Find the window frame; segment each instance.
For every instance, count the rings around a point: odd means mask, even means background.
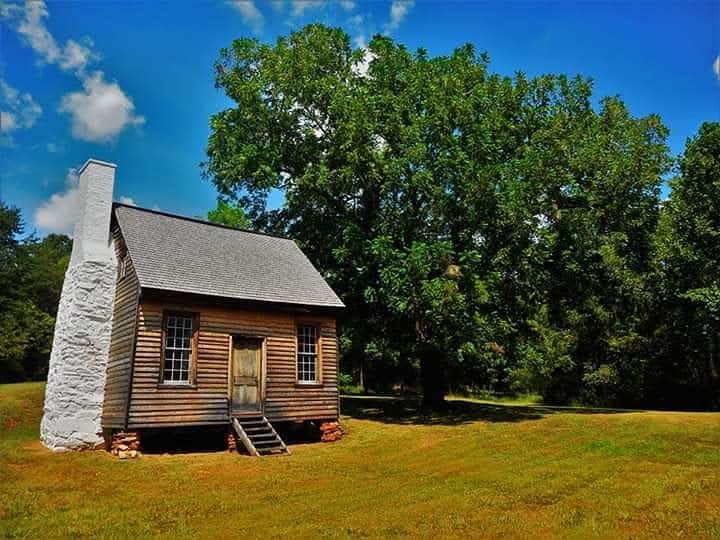
[[[196,388],[196,382],[199,326],[199,313],[195,312],[178,310],[163,310],[161,333],[161,346],[160,365],[158,386],[165,388]],[[165,369],[165,359],[167,332],[167,324],[169,316],[179,316],[192,318],[192,333],[190,343],[191,348],[189,362],[188,381],[167,381],[164,379]]]
[[[295,376],[296,386],[307,387],[318,386],[322,386],[322,374],[322,346],[321,325],[315,321],[301,321],[296,321],[295,330]],[[310,381],[306,380],[300,380],[300,371],[299,367],[300,355],[300,329],[304,327],[310,327],[315,329],[315,380]]]

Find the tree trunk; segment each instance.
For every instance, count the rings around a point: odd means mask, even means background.
[[[445,405],[446,384],[445,365],[443,353],[431,345],[425,344],[420,351],[421,356],[420,360],[421,370],[420,376],[423,393],[422,406],[425,409],[435,410],[440,409]]]

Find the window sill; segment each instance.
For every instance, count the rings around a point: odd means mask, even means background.
[[[164,389],[162,390],[171,389],[187,390],[190,389],[197,389],[197,384],[177,384],[159,383],[157,386],[158,389]]]
[[[321,382],[296,382],[295,385],[296,388],[316,388],[323,387],[323,383]]]

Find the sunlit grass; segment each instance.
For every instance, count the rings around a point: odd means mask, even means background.
[[[181,537],[293,537],[408,536],[435,537],[606,537],[611,538],[720,537],[720,416],[707,413],[614,412],[553,409],[535,405],[487,403],[456,399],[440,414],[424,414],[413,400],[352,397],[342,400],[347,437],[339,443],[292,445],[292,456],[260,459],[225,452],[144,456],[136,461],[120,461],[103,452],[52,454],[36,440],[44,390],[40,384],[0,386],[0,537]]]
[[[452,395],[446,398],[450,400],[462,400],[483,403],[499,403],[511,405],[536,405],[541,404],[541,396],[534,394],[526,394],[503,396],[494,395],[489,393],[470,396]]]

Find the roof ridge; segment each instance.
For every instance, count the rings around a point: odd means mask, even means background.
[[[193,222],[214,227],[263,236],[287,240],[294,242],[294,239],[282,235],[239,228],[221,224],[215,223],[197,218],[194,218],[177,214],[166,212],[160,210],[150,209],[120,202],[112,202],[113,209],[120,207],[132,209],[172,218]]]

